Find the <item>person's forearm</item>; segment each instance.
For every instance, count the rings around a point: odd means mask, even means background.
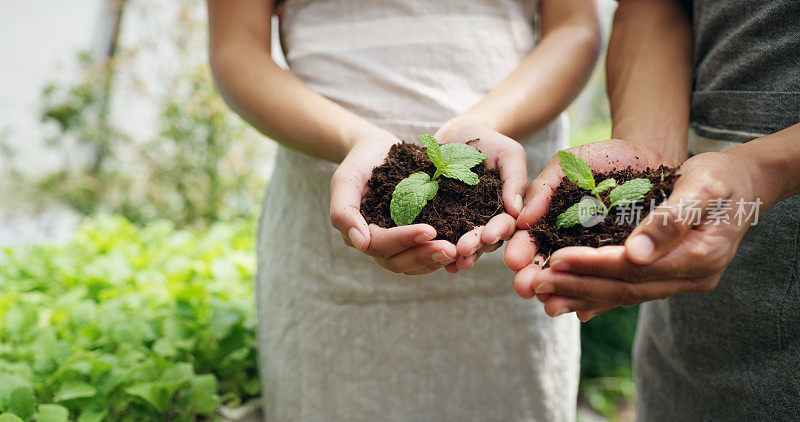
[[[743,144],[731,149],[725,152],[739,158],[752,178],[756,195],[764,202],[764,209],[793,195],[800,194],[800,123],[775,133]]]
[[[392,136],[315,92],[289,72],[282,69],[272,61],[269,53],[273,0],[208,0],[210,65],[216,82],[222,95],[230,106],[254,127],[281,144],[317,157],[337,162],[342,160],[355,142],[366,138],[377,137],[388,138]]]
[[[692,39],[690,23],[686,11],[677,0],[621,0],[614,19],[607,54],[607,83],[613,127],[612,137],[642,145],[657,151],[669,164],[677,164],[685,160],[687,155],[687,136],[692,77]]]
[[[600,48],[600,30],[597,22],[595,4],[586,0],[553,0],[542,4],[543,24],[541,41],[512,74],[491,92],[462,116],[480,120],[487,126],[513,139],[520,139],[544,127],[561,113],[581,91],[592,71]],[[564,10],[548,11],[547,7]],[[577,7],[584,10],[568,10]]]
[[[212,58],[212,67],[217,83],[224,98],[231,107],[254,127],[277,142],[302,152],[335,162],[340,162],[355,142],[378,133],[378,129],[331,101],[314,92],[293,75],[274,64],[263,51],[249,51],[248,47],[239,48],[231,47],[219,52]]]

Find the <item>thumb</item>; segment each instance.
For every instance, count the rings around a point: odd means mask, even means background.
[[[707,214],[712,203],[717,203],[721,199],[728,199],[731,195],[731,190],[723,183],[706,172],[682,174],[675,184],[674,190],[666,201],[652,210],[648,216],[631,234],[625,243],[627,257],[635,263],[643,265],[649,264],[669,253],[691,228],[700,224]]]
[[[558,186],[563,175],[557,162],[556,156],[554,156],[538,176],[529,184],[525,196],[525,204],[517,220],[517,228],[522,229],[528,229],[537,223],[547,212],[554,189]]]
[[[360,206],[363,187],[363,180],[357,177],[345,177],[346,172],[337,171],[331,181],[330,221],[333,226],[341,232],[343,238],[347,244],[363,252],[370,246],[370,231],[367,223],[360,211]]]
[[[510,141],[512,142],[508,148],[502,151],[498,157],[498,171],[503,182],[502,193],[502,199],[506,212],[515,218],[519,217],[523,207],[523,199],[527,186],[527,164],[526,155],[523,147],[515,141]]]

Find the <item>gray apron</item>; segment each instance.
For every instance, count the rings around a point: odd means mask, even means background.
[[[800,420],[800,203],[800,196],[794,196],[775,205],[760,217],[758,224],[749,230],[717,287],[709,293],[680,295],[642,305],[634,351],[638,419],[642,421],[757,421]],[[693,17],[695,78],[691,106],[690,153],[720,151],[800,122],[800,1],[703,0],[686,3]]]

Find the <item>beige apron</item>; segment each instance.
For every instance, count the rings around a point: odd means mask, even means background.
[[[426,276],[402,276],[383,270],[372,259],[345,246],[329,222],[329,182],[335,165],[280,147],[265,200],[259,239],[257,293],[259,312],[259,338],[266,421],[565,421],[574,420],[580,353],[578,321],[572,314],[555,319],[546,316],[540,303],[516,298],[512,287],[513,273],[502,264],[502,250],[482,256],[473,269],[454,276],[442,271]],[[281,40],[290,70],[316,91],[405,140],[415,140],[419,134],[432,133],[448,119],[468,109],[508,75],[533,48],[537,40],[536,2],[507,0],[289,0],[281,20]],[[563,115],[545,129],[522,142],[528,154],[530,178],[534,177],[557,149],[567,146],[567,126]]]

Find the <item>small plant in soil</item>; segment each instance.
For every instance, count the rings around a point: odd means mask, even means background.
[[[422,135],[420,139],[422,146],[402,142],[392,146],[384,163],[374,169],[367,185],[368,191],[361,203],[361,211],[368,223],[388,228],[416,223],[430,224],[437,230],[437,238],[456,243],[459,237],[475,227],[486,224],[492,217],[502,212],[502,184],[498,171],[487,169],[483,164],[487,157],[468,143],[449,143],[441,145],[431,135]]]
[[[634,203],[643,198],[652,189],[653,185],[649,179],[643,178],[631,179],[620,185],[611,177],[596,183],[594,176],[587,163],[575,155],[565,151],[558,151],[560,165],[568,179],[579,187],[586,190],[597,199],[585,198],[571,206],[565,211],[557,216],[556,223],[557,229],[566,228],[585,223],[599,213],[607,215],[612,207],[626,206]],[[613,188],[607,198],[610,205],[606,206],[600,195],[606,191]]]
[[[561,150],[559,154],[559,162],[565,175],[552,194],[549,209],[543,218],[529,230],[541,253],[547,255],[558,249],[569,246],[586,246],[597,247],[609,245],[621,245],[639,222],[649,214],[652,205],[658,205],[668,197],[677,178],[676,169],[663,166],[637,171],[630,167],[598,174],[594,174],[586,162],[573,154]]]
[[[393,192],[390,204],[391,219],[399,226],[411,224],[421,211],[428,201],[435,197],[439,186],[437,179],[440,175],[458,180],[469,185],[476,185],[479,181],[478,175],[472,172],[471,168],[483,162],[487,157],[475,148],[467,144],[455,143],[440,145],[434,137],[429,135],[423,135],[418,138],[424,146],[427,155],[436,168],[436,172],[431,176],[424,172],[416,172],[399,182]]]

